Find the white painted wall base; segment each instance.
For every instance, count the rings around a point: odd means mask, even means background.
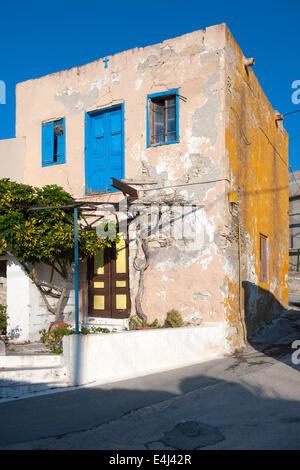
[[[128,318],[124,319],[104,318],[98,318],[88,317],[88,318],[84,324],[85,327],[89,328],[94,326],[95,327],[99,327],[106,328],[110,330],[114,330],[121,331],[127,329],[129,329],[129,320]]]
[[[67,336],[63,338],[63,363],[67,370],[69,385],[82,385],[94,382],[99,384],[103,384],[185,366],[206,361],[212,359],[223,356],[225,351],[224,324],[220,323],[204,323],[197,327],[166,328],[151,330],[131,331],[119,333]]]

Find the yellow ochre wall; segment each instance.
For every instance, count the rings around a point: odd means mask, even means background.
[[[228,224],[230,228],[232,242],[228,250],[228,262],[227,273],[228,293],[225,305],[225,317],[230,330],[231,341],[238,346],[243,336],[247,337],[264,321],[268,322],[281,313],[283,308],[288,306],[288,288],[287,284],[288,262],[288,211],[289,207],[288,194],[288,135],[281,122],[276,121],[276,114],[264,93],[253,71],[251,66],[245,67],[243,53],[226,27],[226,49],[225,115],[226,125],[225,144],[226,148],[228,176],[231,181],[231,190],[237,191],[237,204],[228,209]],[[259,237],[260,233],[268,237],[268,282],[260,282],[260,256]],[[241,326],[240,318],[244,323],[244,329]]]

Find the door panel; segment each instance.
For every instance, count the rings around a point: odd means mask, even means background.
[[[124,154],[123,147],[124,143],[123,120],[123,105],[115,107],[104,110],[94,113],[87,114],[85,126],[86,138],[85,161],[86,183],[86,192],[107,191],[116,191],[111,186],[111,177],[121,180],[124,176]]]
[[[111,311],[111,299],[109,294],[110,274],[109,263],[108,261],[111,255],[108,249],[101,248],[89,264],[89,315],[94,316],[107,317],[107,313]]]
[[[94,258],[89,264],[89,316],[93,317],[116,318],[128,318],[130,311],[129,271],[128,254],[128,241],[120,236],[120,242],[112,248],[107,248],[100,250]]]
[[[109,142],[109,160],[108,164],[110,169],[111,175],[112,176],[120,180],[122,177],[122,128],[122,122],[121,109],[117,109],[119,110],[112,111],[108,117],[108,123],[107,121],[110,144]]]
[[[127,318],[130,311],[130,302],[129,279],[128,244],[127,240],[123,239],[122,234],[119,234],[120,240],[116,246],[116,257],[112,260],[111,279],[111,306],[113,318]]]

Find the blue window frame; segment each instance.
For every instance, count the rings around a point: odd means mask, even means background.
[[[110,185],[112,184],[111,176],[119,180],[124,178],[124,103],[88,113],[85,115],[85,170],[86,194],[99,191],[110,192],[118,191]]]
[[[178,89],[173,89],[168,91],[149,95],[147,97],[147,147],[169,144],[179,142],[179,96]]]
[[[46,123],[42,123],[42,166],[47,166],[57,164],[65,163],[65,121],[63,117],[62,119]]]

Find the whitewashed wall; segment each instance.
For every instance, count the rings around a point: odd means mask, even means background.
[[[7,287],[8,323],[8,334],[11,340],[15,342],[36,341],[40,340],[40,335],[39,331],[44,328],[48,329],[50,322],[54,320],[54,315],[49,313],[37,288],[28,276],[19,262],[14,259],[10,258],[7,264]],[[74,303],[73,272],[70,276],[67,295],[64,302],[63,307],[64,321],[74,324],[74,314],[75,308]],[[44,265],[40,265],[38,269],[38,274],[40,279],[49,280],[49,269]]]
[[[63,341],[63,363],[67,370],[69,383],[73,385],[96,383],[102,384],[140,376],[210,360],[225,355],[225,333],[224,322],[207,322],[197,327],[167,328],[104,334],[80,335],[64,336]]]

